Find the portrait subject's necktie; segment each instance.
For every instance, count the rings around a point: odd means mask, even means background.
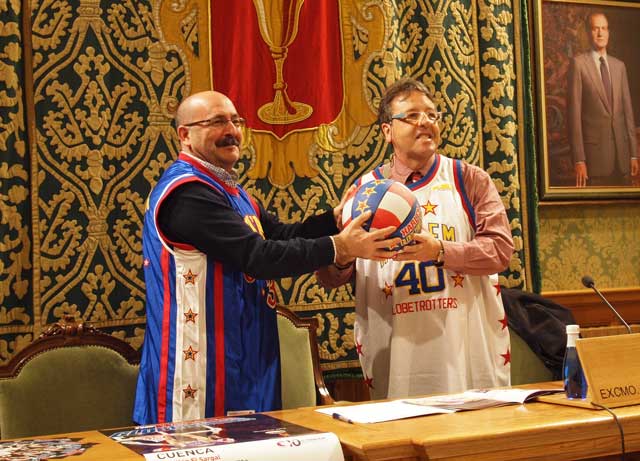
[[[609,108],[612,109],[612,87],[608,69],[607,70],[607,65],[604,57],[600,56],[600,71],[604,89],[606,95]]]
[[[419,171],[415,171],[410,174],[405,183],[406,185],[411,184],[419,180],[423,177],[422,173]]]

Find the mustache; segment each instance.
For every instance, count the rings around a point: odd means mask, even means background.
[[[234,136],[232,135],[225,135],[225,136],[216,142],[216,147],[218,147],[239,146],[240,144],[239,140]]]

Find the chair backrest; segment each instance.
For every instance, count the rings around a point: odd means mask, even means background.
[[[280,346],[281,366],[282,396],[283,409],[330,404],[334,402],[326,387],[320,367],[316,332],[319,324],[315,318],[300,318],[292,311],[282,306],[277,306],[277,320]]]
[[[123,426],[131,425],[134,400],[140,354],[124,341],[100,331],[84,323],[76,323],[71,317],[47,328],[41,336],[13,357],[8,364],[0,368],[0,438],[4,439]]]
[[[511,351],[510,349],[511,359],[511,384],[515,385],[549,381],[553,381],[553,372],[546,367],[541,359],[533,352],[529,346],[516,332],[509,328]]]

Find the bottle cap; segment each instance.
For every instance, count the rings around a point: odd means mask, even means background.
[[[569,334],[579,334],[580,332],[580,326],[578,325],[573,324],[571,325],[566,325],[566,333]]]

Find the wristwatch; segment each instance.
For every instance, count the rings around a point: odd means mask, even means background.
[[[334,266],[340,271],[341,271],[345,270],[349,268],[353,265],[355,261],[351,261],[351,262],[344,264],[340,264],[336,262],[333,263]]]
[[[440,247],[436,260],[434,262],[434,266],[438,267],[442,267],[444,264],[444,254],[445,252],[443,243],[440,239],[439,241]]]

